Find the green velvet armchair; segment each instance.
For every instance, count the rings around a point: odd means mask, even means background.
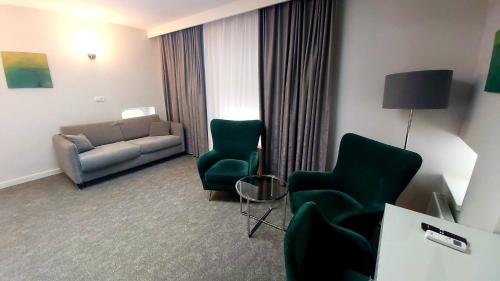
[[[214,149],[200,156],[197,161],[197,167],[204,190],[217,190],[222,191],[235,190],[235,185],[238,180],[247,176],[256,174],[258,168],[259,160],[257,149],[258,142],[264,126],[260,120],[236,121],[217,119],[213,119],[210,124]]]
[[[288,179],[290,198],[290,206],[294,214],[303,204],[310,201],[315,202],[323,214],[329,221],[355,230],[361,233],[373,229],[373,224],[378,224],[383,214],[384,204],[389,203],[393,204],[417,172],[421,165],[423,159],[416,153],[378,142],[355,134],[350,133],[343,136],[341,142],[336,166],[332,172],[302,171],[295,171]]]
[[[369,276],[373,276],[376,259],[376,255],[367,238],[351,230],[330,223],[324,219],[315,203],[307,201],[295,214],[288,227],[284,241],[284,251],[286,275],[288,281],[317,280],[352,281],[369,281]]]

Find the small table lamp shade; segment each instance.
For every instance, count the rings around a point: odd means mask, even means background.
[[[493,51],[486,83],[485,87],[485,91],[488,92],[500,93],[500,30],[496,32],[494,43]]]
[[[427,70],[423,71],[416,71],[386,75],[383,104],[383,108],[392,109],[438,109],[447,108],[450,94],[450,90],[453,72],[452,70]]]

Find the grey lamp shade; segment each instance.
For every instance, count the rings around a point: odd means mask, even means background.
[[[416,71],[386,75],[383,104],[383,108],[392,109],[438,109],[447,108],[449,100],[453,70],[425,70],[423,71]]]

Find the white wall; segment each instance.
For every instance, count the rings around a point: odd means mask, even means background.
[[[195,26],[226,18],[245,13],[269,6],[278,4],[289,0],[236,0],[227,4],[220,6],[198,13],[189,16],[176,19],[172,21],[166,22],[154,27],[148,29],[148,36],[151,38],[183,29]]]
[[[337,121],[335,140],[332,144],[336,150],[342,135],[348,132],[353,132],[399,147],[403,147],[408,111],[382,109],[382,104],[385,74],[428,69],[454,69],[454,82],[449,109],[443,110],[416,110],[408,148],[422,155],[424,163],[413,183],[400,197],[399,204],[420,211],[424,211],[431,191],[439,188],[440,179],[438,175],[461,167],[451,157],[454,153],[450,144],[460,141],[457,136],[468,105],[468,94],[475,79],[475,69],[486,9],[487,1],[451,0],[369,0],[342,0],[340,8],[344,12],[340,27],[341,37],[338,83],[337,113],[333,118]]]
[[[162,90],[159,46],[157,40],[147,39],[146,31],[117,25],[84,21],[80,18],[64,16],[60,14],[32,9],[6,6],[0,6],[0,51],[21,51],[46,53],[54,87],[50,89],[8,89],[6,83],[2,65],[0,72],[0,126],[1,130],[0,145],[0,187],[56,172],[58,167],[54,155],[51,142],[52,135],[58,132],[58,127],[62,125],[120,119],[121,109],[142,106],[155,106],[162,115],[165,111]],[[81,50],[82,44],[75,41],[83,32],[94,32],[103,45],[95,61],[91,62]],[[106,101],[102,103],[93,102],[93,96],[105,96]]]
[[[463,139],[478,153],[478,159],[464,203],[459,221],[464,224],[484,229],[492,232],[500,217],[500,119],[500,94],[483,92],[489,68],[493,46],[495,32],[500,29],[500,0],[490,1],[483,34],[476,75],[477,85],[471,110],[462,132]],[[500,222],[495,230],[500,233]]]

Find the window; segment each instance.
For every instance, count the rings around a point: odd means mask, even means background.
[[[203,25],[204,54],[205,66],[207,121],[209,126],[212,119],[217,118],[236,120],[244,120],[259,119],[259,107],[258,46],[259,14],[257,10],[248,13],[231,17],[209,23]],[[209,146],[212,147],[212,137],[209,129]]]
[[[152,115],[156,113],[155,111],[155,107],[153,106],[149,106],[151,107],[146,107],[130,108],[122,110],[122,119],[124,119],[138,117],[150,115]]]

